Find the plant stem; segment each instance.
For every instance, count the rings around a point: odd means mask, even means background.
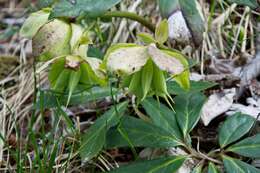
[[[189,150],[189,152],[192,156],[196,158],[210,161],[217,164],[220,164],[223,163],[218,160],[213,158],[212,158],[207,155],[197,151],[192,148],[188,147],[190,146],[185,145],[183,146],[188,152]]]
[[[131,12],[121,11],[108,11],[110,12],[106,12],[102,17],[103,18],[110,18],[114,17],[125,18],[133,20],[138,22],[147,28],[154,33],[155,31],[155,26],[152,24],[153,23],[147,20],[143,17],[140,16],[136,14]]]
[[[149,118],[141,112],[139,111],[138,107],[135,102],[136,97],[134,96],[132,96],[132,105],[135,112],[139,118],[147,122],[151,122],[151,119]]]

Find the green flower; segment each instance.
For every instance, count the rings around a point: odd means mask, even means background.
[[[122,87],[127,87],[129,90],[129,92],[137,96],[140,101],[144,99],[148,95],[154,95],[162,97],[166,99],[170,97],[167,91],[166,78],[167,73],[171,75],[172,77],[176,77],[178,82],[184,86],[189,87],[189,79],[188,64],[186,60],[180,53],[168,50],[162,50],[157,48],[153,43],[146,46],[142,46],[134,44],[117,44],[109,48],[106,54],[102,67],[107,69],[107,70],[116,74],[123,77]],[[181,75],[181,79],[178,79],[180,77]]]
[[[49,11],[38,11],[40,12],[33,13],[25,22],[22,28],[21,33],[22,35],[32,39],[33,55],[41,61],[46,61],[53,60],[49,74],[49,79],[51,88],[60,93],[69,92],[69,99],[76,88],[89,88],[95,84],[104,85],[106,84],[106,79],[105,72],[99,68],[102,60],[92,57],[87,57],[88,45],[92,43],[87,31],[86,31],[79,25],[71,23],[58,19],[48,21]],[[41,24],[40,27],[35,24]],[[29,25],[33,26],[30,29]]]

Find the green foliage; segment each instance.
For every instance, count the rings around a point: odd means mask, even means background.
[[[142,102],[142,105],[147,113],[150,117],[153,123],[157,126],[163,128],[167,131],[170,132],[179,139],[182,139],[182,135],[179,127],[177,121],[176,117],[176,113],[174,112],[166,106],[155,100],[150,98],[146,99]]]
[[[243,136],[250,130],[253,125],[255,120],[251,117],[247,115],[239,113],[236,114],[228,118],[223,124],[220,129],[219,134],[219,143],[222,148],[241,138]]]
[[[81,144],[81,146],[79,150],[81,157],[84,160],[88,160],[96,156],[102,149],[105,143],[105,140],[106,134],[109,129],[117,124],[122,116],[123,116],[125,111],[127,107],[127,102],[124,102],[114,106],[107,112],[98,119],[95,122],[82,137]]]
[[[41,26],[43,26],[48,20],[48,19],[50,12],[47,8],[46,10],[43,10],[33,13],[27,18],[22,27],[20,30],[20,34],[23,38],[24,37],[32,39],[35,34],[37,33]]]
[[[54,2],[55,1],[57,0],[37,0],[37,7],[39,8],[43,8],[51,6]]]
[[[100,0],[96,1],[90,0],[61,0],[54,2],[52,10],[46,9],[34,13],[27,19],[20,32],[24,36],[33,40],[33,53],[35,57],[43,61],[50,61],[49,80],[52,91],[39,91],[39,100],[34,107],[42,112],[47,108],[52,108],[54,112],[60,116],[73,134],[77,133],[73,123],[61,106],[75,105],[93,101],[101,100],[109,96],[113,102],[111,109],[99,117],[84,134],[80,135],[80,146],[78,151],[83,161],[89,161],[99,155],[102,150],[118,147],[130,147],[137,157],[135,147],[148,147],[154,149],[162,149],[177,148],[184,152],[181,156],[170,156],[149,160],[139,160],[111,171],[113,173],[172,173],[177,171],[187,159],[193,159],[198,164],[191,173],[219,173],[218,168],[224,167],[226,173],[259,172],[256,168],[238,159],[237,154],[243,157],[260,158],[260,135],[242,138],[248,133],[255,123],[255,119],[247,115],[238,113],[228,118],[220,127],[218,137],[220,148],[205,153],[199,150],[199,139],[197,142],[198,148],[193,148],[195,141],[192,131],[198,123],[206,97],[201,92],[216,85],[215,83],[189,81],[190,73],[188,69],[192,66],[183,54],[178,51],[168,48],[165,43],[169,35],[169,27],[167,19],[162,20],[154,30],[152,24],[148,28],[155,32],[151,34],[141,33],[137,35],[145,45],[122,43],[110,46],[105,53],[102,52],[103,48],[94,44],[89,36],[92,27],[87,29],[67,19],[76,18],[77,23],[86,24],[81,20],[87,17],[100,17],[108,10],[120,2],[120,0]],[[167,18],[179,11],[183,16],[186,23],[189,27],[195,45],[200,45],[204,28],[203,18],[200,13],[199,5],[196,0],[160,0],[160,9],[163,16]],[[51,150],[47,152],[43,159],[52,168],[55,164],[55,157],[59,152],[59,146],[55,143]],[[117,17],[122,17],[122,14],[128,14],[127,18],[134,19],[147,26],[147,21],[128,13],[117,13]],[[257,1],[231,1],[242,5],[246,5],[256,9]],[[133,111],[127,111],[129,95],[132,99]],[[51,6],[53,1],[42,1],[43,6]],[[45,166],[39,163],[39,172],[45,171]],[[107,88],[107,72],[111,72],[109,77],[110,86]],[[121,102],[114,95],[123,95],[122,99],[127,101]],[[36,163],[41,162],[41,156],[36,153]],[[32,138],[34,147],[38,148],[36,142]],[[98,84],[103,87],[92,88]],[[164,98],[164,102],[160,101],[160,97]],[[175,102],[173,106],[169,101]],[[169,76],[169,82],[165,82]]]
[[[227,173],[250,173],[248,172],[253,173],[259,173],[260,171],[260,170],[259,170],[248,164],[237,159],[232,158],[227,156],[223,156],[223,160],[225,169]]]
[[[200,92],[204,90],[208,89],[217,85],[218,84],[210,82],[204,81],[191,81],[191,86],[189,90],[190,91],[187,91],[180,87],[177,82],[173,81],[171,81],[167,82],[167,84],[168,92],[173,95],[179,95],[184,94],[190,92]]]
[[[152,43],[156,43],[156,41],[151,34],[145,33],[138,33],[137,35],[140,40],[145,44],[147,45]]]
[[[199,165],[194,168],[193,169],[191,173],[202,173],[202,165]]]
[[[101,15],[109,9],[119,3],[122,0],[94,0],[96,1],[90,0],[70,0],[72,1],[64,0],[60,0],[59,2],[55,3],[53,10],[51,13],[50,17],[52,18],[57,17],[77,17],[81,15],[86,15],[89,17],[96,17]]]
[[[166,148],[173,147],[181,145],[181,144],[174,135],[167,131],[162,128],[150,123],[144,121],[139,119],[128,116],[127,116],[122,119],[122,120],[120,124],[117,129],[113,129],[108,133],[107,140],[107,148],[120,147],[131,146],[131,145],[139,147],[164,148]]]
[[[168,28],[169,30],[168,25],[168,24],[167,20],[162,20],[164,21],[161,21],[155,31],[155,39],[156,39],[158,43],[162,44],[167,41],[168,37],[168,32],[169,34]]]
[[[244,156],[246,157],[259,158],[260,158],[260,134],[257,134],[257,135],[250,137],[246,138],[243,140],[231,146],[227,149],[227,151],[231,151]]]
[[[73,106],[74,105],[85,104],[91,102],[99,101],[105,99],[105,98],[110,96],[116,94],[117,89],[113,88],[103,87],[105,88],[96,87],[94,87],[90,89],[86,91],[87,90],[82,91],[81,89],[76,90],[74,94],[71,96],[69,105]],[[35,109],[40,109],[41,106],[45,108],[46,109],[54,108],[58,106],[59,105],[66,105],[67,103],[68,98],[68,94],[62,94],[56,93],[52,91],[41,91],[39,95],[39,98],[43,98],[41,99],[45,101],[42,102],[44,103],[36,102]]]
[[[232,3],[236,3],[240,5],[247,6],[248,6],[253,9],[256,9],[260,7],[259,2],[260,1],[254,0],[227,0]]]
[[[199,120],[200,118],[200,113],[203,105],[206,100],[206,97],[199,93],[187,93],[189,94],[179,95],[174,99],[175,102],[174,109],[176,113],[176,117],[184,138],[185,140],[187,137],[187,136],[189,133],[195,126]]]
[[[212,163],[210,161],[208,168],[208,173],[219,173],[219,171],[216,166]]]
[[[177,157],[173,156],[172,157],[168,157],[162,158],[146,161],[141,161],[131,164],[132,165],[123,166],[119,168],[109,172],[110,173],[163,173],[173,173],[177,171],[181,166],[186,159],[186,157],[180,156]]]

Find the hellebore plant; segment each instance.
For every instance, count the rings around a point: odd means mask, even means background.
[[[99,68],[101,60],[91,57],[87,57],[88,45],[92,43],[88,35],[88,31],[86,31],[79,25],[71,23],[58,19],[48,21],[49,12],[47,9],[32,14],[25,23],[21,31],[22,35],[32,39],[33,55],[41,61],[45,61],[52,60],[53,62],[50,69],[49,76],[50,85],[53,90],[62,93],[67,92],[69,93],[68,102],[75,89],[78,88],[88,89],[97,83],[102,86],[106,85],[106,79],[105,72]]]
[[[246,157],[260,157],[260,136],[257,135],[243,139],[244,135],[248,133],[254,124],[254,118],[241,114],[236,114],[226,120],[220,128],[218,139],[217,149],[203,153],[193,148],[192,132],[200,118],[200,113],[206,98],[200,91],[209,88],[208,83],[200,83],[196,86],[190,86],[189,74],[189,64],[184,55],[177,51],[165,46],[169,37],[178,42],[192,42],[194,46],[199,46],[203,40],[204,24],[200,7],[196,0],[160,0],[159,5],[162,15],[165,19],[160,22],[157,27],[142,17],[130,12],[111,11],[107,12],[107,10],[120,2],[120,0],[78,0],[73,1],[61,0],[49,4],[53,9],[47,8],[31,14],[21,29],[21,35],[32,40],[33,54],[37,60],[51,63],[48,77],[51,89],[61,94],[68,93],[67,106],[74,91],[91,89],[95,85],[106,86],[108,82],[108,73],[119,76],[120,88],[126,88],[128,93],[136,96],[139,105],[143,107],[148,116],[144,120],[125,115],[128,107],[128,101],[114,104],[111,109],[97,119],[87,132],[81,136],[78,152],[85,162],[97,156],[103,148],[110,149],[116,147],[130,147],[135,157],[138,158],[134,147],[144,147],[166,149],[177,147],[185,153],[177,156],[171,156],[138,162],[112,170],[113,173],[174,173],[188,160],[195,161],[194,173],[210,172],[218,172],[220,168],[224,168],[227,173],[260,172],[256,168],[235,158],[234,153]],[[76,23],[68,22],[75,18],[79,21],[93,16],[105,19],[113,17],[127,18],[137,21],[154,33],[154,36],[147,33],[139,33],[138,36],[143,44],[125,43],[114,44],[108,48],[102,61],[96,58],[87,56],[87,52],[92,40],[89,36],[89,30]],[[152,96],[164,98],[168,104],[174,111],[152,98],[147,98]],[[168,79],[174,79],[176,92],[169,92],[168,83]],[[177,96],[172,99],[170,94]],[[171,105],[169,100],[175,103]]]
[[[170,74],[171,77],[175,78],[178,83],[185,88],[189,90],[189,78],[188,63],[182,54],[172,50],[166,48],[162,45],[168,40],[168,24],[166,20],[165,20],[160,23],[156,29],[155,34],[155,39],[150,35],[142,33],[138,36],[148,45],[126,44],[117,44],[110,47],[107,52],[104,58],[103,66],[109,71],[115,73],[123,78],[122,83],[122,87],[127,87],[129,92],[137,96],[139,101],[145,100],[146,96],[151,96],[164,97],[168,102],[168,98],[172,99],[171,98],[167,90],[166,81],[166,73]],[[164,48],[159,48],[157,47],[162,47]]]
[[[162,21],[155,30],[155,38],[148,34],[140,34],[139,37],[148,45],[126,44],[117,44],[112,46],[108,49],[101,66],[101,60],[87,56],[88,45],[92,43],[88,36],[88,32],[83,29],[80,25],[69,23],[60,19],[55,19],[48,21],[49,11],[48,9],[31,14],[25,23],[21,31],[22,35],[32,39],[33,51],[33,55],[41,61],[45,61],[52,60],[53,62],[50,69],[49,76],[50,85],[53,90],[60,93],[69,92],[68,102],[75,88],[89,88],[95,84],[98,84],[102,86],[106,85],[106,81],[105,70],[116,73],[123,78],[122,87],[127,87],[132,94],[134,94],[140,102],[148,96],[154,95],[158,97],[164,97],[169,104],[168,98],[172,99],[167,91],[166,80],[166,73],[168,73],[182,86],[187,89],[189,88],[189,80],[188,63],[184,56],[176,51],[171,50],[163,45],[168,40],[168,24],[166,20]],[[38,18],[37,25],[35,23],[36,18]],[[30,27],[31,25],[36,27]]]

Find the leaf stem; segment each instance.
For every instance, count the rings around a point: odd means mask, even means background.
[[[213,158],[212,158],[205,154],[197,151],[192,148],[188,147],[190,146],[185,145],[183,146],[191,155],[192,156],[199,159],[208,160],[214,163],[218,164],[222,164],[223,163],[218,160]]]
[[[151,119],[149,118],[140,111],[139,111],[138,107],[135,102],[136,97],[134,96],[132,96],[132,105],[135,112],[139,118],[147,122],[151,122]]]
[[[138,15],[134,13],[125,11],[108,11],[110,12],[106,12],[103,16],[100,17],[105,18],[110,18],[114,17],[125,18],[133,20],[138,22],[147,28],[154,33],[155,31],[155,27],[152,23],[152,22],[145,19],[145,18]]]

